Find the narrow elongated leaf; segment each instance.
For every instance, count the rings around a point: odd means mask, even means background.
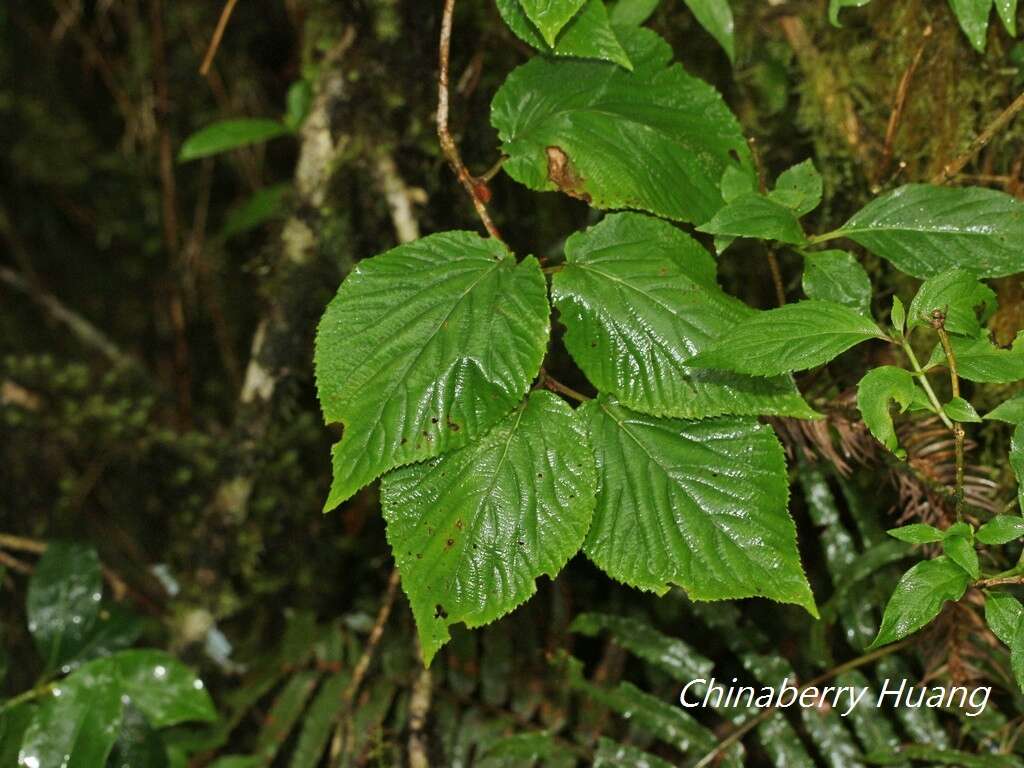
[[[544,277],[532,256],[518,265],[502,244],[467,232],[449,232],[428,237],[360,263],[343,284],[321,320],[316,345],[316,373],[319,398],[326,422],[342,422],[345,431],[333,450],[334,480],[325,508],[330,510],[390,468],[441,454],[479,438],[518,403],[538,371],[548,338],[549,315]]]
[[[1024,616],[1024,607],[1016,597],[1005,592],[994,591],[987,594],[985,600],[985,619],[989,627],[1000,640],[1009,647],[1013,644],[1016,629]]]
[[[1024,422],[1024,393],[1020,393],[1012,398],[1005,401],[986,414],[983,418],[987,420],[996,420],[1014,424]]]
[[[972,579],[980,578],[980,566],[978,556],[971,539],[961,535],[946,536],[943,542],[943,552],[949,559],[965,570]]]
[[[811,160],[806,160],[781,173],[776,181],[775,188],[767,194],[770,199],[793,210],[797,216],[801,217],[812,211],[820,204],[823,194],[823,179]]]
[[[985,336],[975,339],[954,336],[949,338],[956,361],[958,373],[961,378],[980,383],[1012,383],[1024,379],[1024,343],[1019,337],[1011,349],[997,347]],[[936,345],[927,366],[945,364],[945,355],[941,345]]]
[[[979,528],[976,534],[976,538],[980,543],[988,545],[1002,545],[1019,538],[1024,537],[1024,517],[1006,514],[1008,515],[999,515],[993,518]]]
[[[866,759],[871,765],[894,766],[905,765],[907,760],[920,761],[931,766],[952,766],[956,768],[1021,768],[1020,760],[1012,756],[989,753],[979,754],[950,749],[943,749],[925,744],[910,744],[902,746],[894,752],[869,754]]]
[[[382,485],[382,501],[388,537],[419,631],[426,664],[449,637],[448,625],[463,621],[469,628],[486,624],[514,609],[534,593],[536,578],[545,573],[553,578],[583,542],[594,508],[594,467],[584,428],[569,406],[550,393],[538,391],[479,442],[430,462],[401,469],[388,475]]]
[[[691,366],[716,368],[754,375],[769,376],[816,367],[831,360],[852,346],[872,338],[885,338],[872,320],[847,307],[833,302],[808,300],[761,312],[742,324],[727,332],[708,348],[689,361]]]
[[[641,620],[601,613],[584,613],[576,617],[570,627],[570,631],[593,637],[607,630],[615,640],[617,644],[679,680],[686,680],[708,677],[711,673],[714,664],[680,639],[663,634]]]
[[[814,601],[800,565],[794,525],[787,512],[788,485],[782,448],[769,428],[751,419],[732,417],[691,421],[650,417],[629,410],[607,396],[581,406],[588,421],[598,472],[597,508],[583,551],[612,577],[630,585],[662,593],[676,583],[697,600],[731,599],[756,595],[800,605],[815,614]]]
[[[942,556],[920,562],[903,575],[885,609],[880,630],[870,648],[876,647],[900,640],[922,628],[937,616],[945,602],[959,600],[966,590],[969,579],[967,572],[947,557]]]
[[[752,158],[738,123],[713,87],[687,74],[679,64],[670,65],[672,53],[668,45],[649,29],[621,27],[617,30],[634,66],[633,73],[601,62],[577,62],[534,59],[511,73],[492,102],[492,122],[502,140],[502,151],[508,158],[502,168],[530,189],[560,191],[585,200],[597,208],[632,208],[650,211],[669,218],[697,223],[709,220],[722,205],[719,183],[725,168],[739,158],[744,171],[753,176]]]
[[[698,231],[732,237],[745,237],[777,241],[790,244],[804,244],[806,238],[793,210],[766,197],[756,194],[746,194],[727,204],[717,212],[713,218],[698,228]]]
[[[641,765],[645,768],[672,768],[672,764],[656,756],[632,746],[601,737],[598,742],[598,748],[594,755],[593,768],[637,768]]]
[[[569,20],[574,17],[587,0],[518,0],[525,14],[541,33],[549,46],[553,46],[559,33]]]
[[[834,302],[848,307],[865,316],[870,316],[871,286],[867,273],[858,261],[848,252],[836,250],[830,250],[805,254],[802,284],[804,292],[810,299]]]
[[[942,315],[944,328],[951,333],[977,337],[981,329],[981,323],[987,320],[996,309],[996,295],[990,288],[979,281],[971,272],[961,269],[953,269],[925,281],[911,303],[908,316],[908,327],[928,326],[932,324],[936,311]]]
[[[684,0],[702,27],[720,44],[727,54],[731,62],[735,61],[734,22],[732,11],[728,0]]]
[[[898,540],[914,544],[923,544],[943,541],[944,533],[940,530],[929,524],[915,523],[887,530],[887,534]]]
[[[319,764],[334,729],[337,717],[342,705],[342,696],[351,678],[349,672],[340,672],[325,680],[304,717],[301,731],[289,764],[290,768],[316,768]]]
[[[610,22],[607,11],[602,0],[584,0],[580,10],[564,26],[553,41],[547,40],[528,17],[520,0],[496,0],[499,12],[507,25],[519,38],[541,52],[560,57],[573,57],[595,59],[614,63],[628,70],[632,68],[632,63]]]
[[[183,144],[179,153],[179,162],[185,162],[213,155],[256,143],[261,143],[292,132],[287,126],[276,120],[256,118],[244,118],[216,122],[191,135]]]
[[[995,4],[996,10],[1006,30],[1011,36],[1016,37],[1017,33],[1017,14],[1018,0],[995,0]]]
[[[1018,501],[1020,509],[1024,509],[1024,424],[1018,424],[1015,429],[1011,438],[1009,457],[1009,463],[1018,483]]]
[[[86,643],[98,616],[102,591],[102,577],[99,559],[94,548],[75,543],[55,541],[51,542],[37,565],[29,582],[26,604],[28,627],[47,669],[53,669],[76,656]]]
[[[270,221],[283,216],[285,210],[284,201],[291,190],[291,184],[280,184],[260,189],[229,214],[221,232],[221,237],[228,239],[255,228]]]
[[[566,265],[553,279],[552,296],[566,327],[565,344],[573,358],[597,389],[616,394],[622,403],[646,413],[694,418],[722,414],[773,414],[808,418],[815,415],[799,395],[790,377],[764,378],[689,368],[687,360],[710,345],[716,337],[756,316],[756,312],[717,287],[715,260],[694,240],[669,223],[638,214],[612,214],[596,226],[569,238],[565,245]]]
[[[1011,653],[1011,667],[1019,688],[1024,692],[1024,618],[1017,624],[1010,647]]]
[[[992,8],[993,0],[949,0],[950,5],[954,12],[962,29],[973,47],[979,52],[985,52],[989,16]]]
[[[255,751],[263,760],[266,765],[272,764],[275,758],[301,717],[318,684],[320,673],[316,670],[298,670],[287,682],[276,696],[257,739]]]
[[[904,304],[898,296],[894,296],[892,304],[890,316],[892,327],[897,331],[899,335],[903,335],[906,327],[906,310]]]
[[[837,233],[849,237],[906,273],[922,279],[956,268],[969,269],[980,277],[997,277],[1024,271],[1024,249],[1019,248],[1024,239],[1024,203],[1002,192],[981,188],[952,188],[921,184],[912,184],[901,187],[874,200],[853,216]]]

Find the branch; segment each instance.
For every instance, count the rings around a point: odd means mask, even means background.
[[[964,499],[964,442],[965,434],[963,426],[957,421],[952,421],[952,428],[955,444],[955,488],[954,492],[956,517],[958,521],[962,519]],[[941,310],[934,310],[932,317],[932,325],[938,335],[945,354],[950,376],[952,398],[960,398],[959,378],[955,356],[947,333],[944,326],[945,316]]]
[[[198,72],[204,77],[208,76],[214,58],[219,48],[224,32],[236,5],[238,0],[227,0],[219,18],[208,48]]]
[[[950,163],[944,166],[941,172],[935,175],[930,182],[934,184],[943,184],[955,176],[983,149],[988,145],[998,132],[1005,128],[1024,107],[1024,91],[977,136],[962,154]]]
[[[449,72],[450,44],[455,0],[445,0],[440,37],[437,120],[439,141],[444,155],[455,174],[469,195],[479,217],[490,236],[497,240],[502,239],[487,210],[483,196],[488,195],[485,181],[472,176],[465,166],[448,126],[449,106]]]

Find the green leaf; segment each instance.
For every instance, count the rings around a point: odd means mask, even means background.
[[[996,295],[990,288],[982,283],[971,273],[962,269],[952,269],[925,281],[912,302],[908,314],[909,328],[932,325],[934,311],[941,312],[944,317],[944,328],[951,333],[977,337],[981,330],[981,323],[987,320],[996,309]]]
[[[1011,654],[1011,665],[1014,676],[1017,681],[1019,688],[1024,692],[1024,618],[1017,623],[1010,646]]]
[[[771,429],[750,418],[728,417],[693,421],[648,417],[629,410],[605,395],[582,406],[596,458],[598,478],[597,509],[583,549],[590,559],[615,579],[639,588],[664,593],[672,583],[683,587],[694,600],[732,599],[757,595],[801,606],[816,615],[813,597],[800,565],[795,528],[787,512],[788,484],[783,451]]]
[[[115,667],[109,659],[102,659],[89,664],[59,683],[37,708],[24,736],[18,762],[18,766],[85,768],[104,766],[117,737],[123,710],[122,695]]]
[[[746,170],[734,165],[728,165],[723,173],[721,181],[721,194],[725,203],[731,203],[747,194],[757,194],[758,180]]]
[[[1009,454],[1009,463],[1018,483],[1018,503],[1020,508],[1024,510],[1024,424],[1018,424],[1015,429],[1011,439]]]
[[[110,664],[116,672],[119,688],[144,715],[153,727],[160,728],[192,721],[211,721],[216,719],[217,713],[203,683],[183,664],[166,652],[154,650],[125,650],[107,658],[92,662],[71,676],[78,677],[91,667],[105,669]]]
[[[1005,401],[986,414],[983,418],[987,420],[995,420],[1013,424],[1024,422],[1024,393],[1019,393],[1012,398]]]
[[[869,371],[858,383],[857,404],[865,424],[874,437],[899,458],[905,458],[906,453],[898,444],[898,440],[889,406],[891,400],[899,405],[901,414],[922,399],[923,394],[915,382],[913,375],[907,370],[893,366],[880,366]]]
[[[138,709],[128,705],[124,710],[120,729],[105,768],[169,768],[169,761],[166,748],[160,734],[152,728]]]
[[[679,64],[670,64],[673,55],[669,45],[648,29],[622,27],[618,31],[635,67],[631,73],[606,63],[559,61],[537,58],[511,72],[492,102],[492,122],[502,141],[501,152],[508,157],[502,168],[515,179],[533,190],[563,192],[586,201],[597,208],[630,208],[646,210],[677,221],[707,222],[722,205],[719,183],[727,166],[736,164],[734,156],[752,177],[753,162],[740,126],[714,88],[686,73]]]
[[[594,755],[593,768],[662,768],[672,768],[672,764],[656,756],[630,745],[617,742],[601,736],[598,741],[598,747]]]
[[[616,32],[611,26],[607,11],[602,0],[585,0],[580,9],[563,27],[553,42],[547,40],[528,17],[520,0],[496,0],[499,12],[505,22],[518,37],[539,51],[557,57],[574,57],[600,60],[610,62],[629,70],[633,65]],[[559,5],[566,0],[555,0]]]
[[[308,80],[302,79],[292,83],[288,89],[286,97],[286,113],[283,122],[290,131],[298,131],[308,114],[313,101],[314,94],[312,85]]]
[[[950,419],[961,422],[970,423],[978,423],[983,421],[972,404],[960,397],[956,397],[943,405],[943,410]]]
[[[54,541],[49,544],[29,580],[26,608],[28,626],[47,670],[53,670],[66,661],[75,657],[85,644],[97,619],[102,593],[102,577],[99,559],[94,548],[77,543]]]
[[[587,0],[519,0],[520,5],[527,16],[540,32],[549,46],[554,46],[558,34],[562,29],[579,11]]]
[[[292,186],[286,183],[263,188],[256,191],[239,206],[233,209],[227,216],[221,234],[223,238],[228,239],[261,226],[261,225],[284,215],[284,201],[291,190]]]
[[[289,764],[290,768],[316,768],[320,762],[335,726],[338,715],[342,708],[343,694],[351,679],[350,672],[339,672],[326,680],[321,686],[303,718],[302,728]]]
[[[980,575],[980,566],[978,556],[972,540],[966,536],[959,535],[945,536],[943,543],[943,552],[948,558],[962,568],[973,579],[978,579]]]
[[[940,556],[934,559],[922,561],[905,573],[898,584],[885,609],[880,629],[870,649],[897,641],[919,630],[935,618],[946,601],[957,601],[963,596],[969,581],[968,574],[958,565],[945,556]]]
[[[33,719],[35,709],[31,702],[11,705],[7,701],[7,706],[0,710],[0,765],[11,766],[19,766],[18,757],[26,730]]]
[[[797,216],[801,217],[811,212],[820,204],[823,194],[823,181],[812,161],[808,159],[786,170],[778,178],[774,189],[767,194],[770,199],[793,210]]]
[[[893,327],[897,332],[900,337],[904,334],[906,327],[906,310],[903,303],[898,296],[894,296],[891,311],[891,322]]]
[[[972,45],[978,52],[983,53],[986,47],[988,22],[993,0],[949,0],[950,5],[963,31]]]
[[[806,237],[793,211],[786,207],[766,197],[756,194],[746,194],[727,204],[717,212],[711,220],[698,227],[698,231],[719,235],[764,239],[799,245],[806,242]]]
[[[429,462],[400,469],[384,477],[381,494],[388,538],[416,620],[426,665],[449,637],[448,626],[463,621],[469,628],[484,625],[513,610],[536,592],[535,579],[544,573],[553,578],[583,542],[594,509],[594,469],[584,427],[569,406],[549,392],[535,391],[526,402],[477,443]]]
[[[1004,514],[994,517],[979,528],[976,534],[977,541],[986,545],[1001,545],[1020,538],[1024,537],[1024,518],[1017,515]]]
[[[828,11],[831,24],[837,27],[841,26],[839,19],[839,13],[843,8],[852,7],[862,7],[868,4],[871,0],[829,0],[829,4]]]
[[[873,200],[831,236],[846,236],[890,262],[900,270],[915,277],[927,278],[955,268],[970,269],[980,277],[997,277],[1024,271],[1024,250],[1018,246],[1024,239],[1024,203],[1005,193],[983,188],[956,188],[912,183]]]
[[[1012,349],[1005,349],[994,346],[987,337],[973,339],[951,336],[950,341],[956,363],[959,376],[970,381],[982,383],[1012,383],[1024,379],[1024,343],[1019,336]],[[945,355],[941,346],[937,344],[926,367],[945,364]]]
[[[342,422],[345,431],[333,450],[334,480],[325,508],[330,510],[391,468],[442,454],[479,438],[517,405],[537,373],[547,345],[549,321],[545,279],[535,259],[528,257],[518,264],[502,244],[467,232],[448,232],[427,237],[359,263],[340,288],[319,324],[315,358],[318,394],[326,422]]]
[[[871,284],[866,272],[859,262],[848,252],[836,250],[830,250],[805,254],[802,287],[809,299],[835,302],[848,307],[865,316],[870,316]]]
[[[931,525],[918,523],[887,530],[886,533],[890,536],[898,540],[914,544],[922,544],[939,542],[943,540],[945,534],[940,530]]]
[[[718,288],[715,261],[697,242],[671,224],[639,214],[612,214],[594,227],[571,236],[565,244],[566,264],[553,278],[552,295],[566,329],[565,344],[576,363],[599,390],[615,394],[627,406],[647,413],[691,418],[727,414],[774,414],[808,418],[816,415],[802,399],[789,376],[769,379],[689,368],[687,360],[710,345],[716,337],[756,316],[756,312]]]
[[[609,16],[612,24],[616,26],[639,26],[646,22],[656,9],[661,0],[617,0],[609,10]]]
[[[266,141],[292,132],[287,126],[277,120],[258,118],[244,118],[216,122],[191,135],[182,145],[178,158],[179,162],[185,162],[217,154],[249,145]]]
[[[683,0],[687,5],[703,28],[723,47],[731,63],[735,61],[734,26],[733,15],[728,0]]]
[[[985,616],[986,622],[995,635],[1007,646],[1011,646],[1018,626],[1024,616],[1024,607],[1017,598],[1006,592],[995,591],[986,593],[985,602]]]
[[[953,766],[953,768],[1020,768],[1021,764],[1015,757],[986,752],[980,754],[938,747],[927,744],[905,744],[895,751],[887,753],[871,753],[864,758],[872,765],[883,765],[906,766],[908,760],[920,761],[929,766]]]
[[[716,368],[754,375],[768,376],[808,369],[824,364],[855,345],[872,338],[885,338],[872,320],[843,305],[830,301],[808,300],[760,312],[749,320],[727,332],[708,348],[689,361],[690,366]]]
[[[301,669],[291,676],[275,697],[273,702],[257,738],[254,750],[262,759],[265,765],[271,764],[289,737],[304,711],[317,686],[320,675],[318,670]]]
[[[1005,28],[1009,35],[1016,37],[1017,33],[1017,12],[1018,0],[995,0],[995,6],[998,14]]]
[[[714,663],[699,654],[682,640],[662,634],[641,620],[600,613],[583,613],[576,617],[570,627],[570,631],[595,638],[601,631],[608,631],[618,645],[678,680],[686,680],[710,676]]]

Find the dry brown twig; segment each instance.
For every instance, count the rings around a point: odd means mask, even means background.
[[[224,34],[227,25],[234,10],[238,0],[228,0],[225,4],[216,26],[208,48],[198,72],[204,77],[208,76],[214,58],[218,50]]]
[[[449,85],[450,47],[455,0],[445,0],[440,37],[439,58],[437,126],[439,141],[444,155],[458,179],[469,195],[479,217],[490,236],[497,240],[503,239],[486,209],[486,198],[489,194],[485,182],[471,175],[463,162],[457,146],[449,128]]]
[[[945,183],[954,177],[990,143],[994,137],[1014,119],[1018,113],[1024,110],[1024,91],[1016,99],[993,120],[971,143],[963,153],[951,162],[943,167],[941,171],[932,178],[931,183],[940,185]]]

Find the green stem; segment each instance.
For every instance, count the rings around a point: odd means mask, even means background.
[[[912,367],[928,397],[931,404],[947,428],[954,431],[954,426],[952,422],[945,413],[920,364],[906,336],[901,336],[901,345],[910,362]]]
[[[955,512],[958,522],[962,517],[964,500],[965,430],[959,422],[954,422],[952,428],[954,434],[955,444]],[[950,375],[952,396],[956,398],[960,398],[959,378],[955,356],[947,333],[944,327],[945,316],[937,310],[932,324],[938,335],[945,354]]]
[[[56,682],[51,682],[33,688],[9,699],[0,705],[0,714],[19,705],[19,704],[39,698],[50,693],[55,688]]]

